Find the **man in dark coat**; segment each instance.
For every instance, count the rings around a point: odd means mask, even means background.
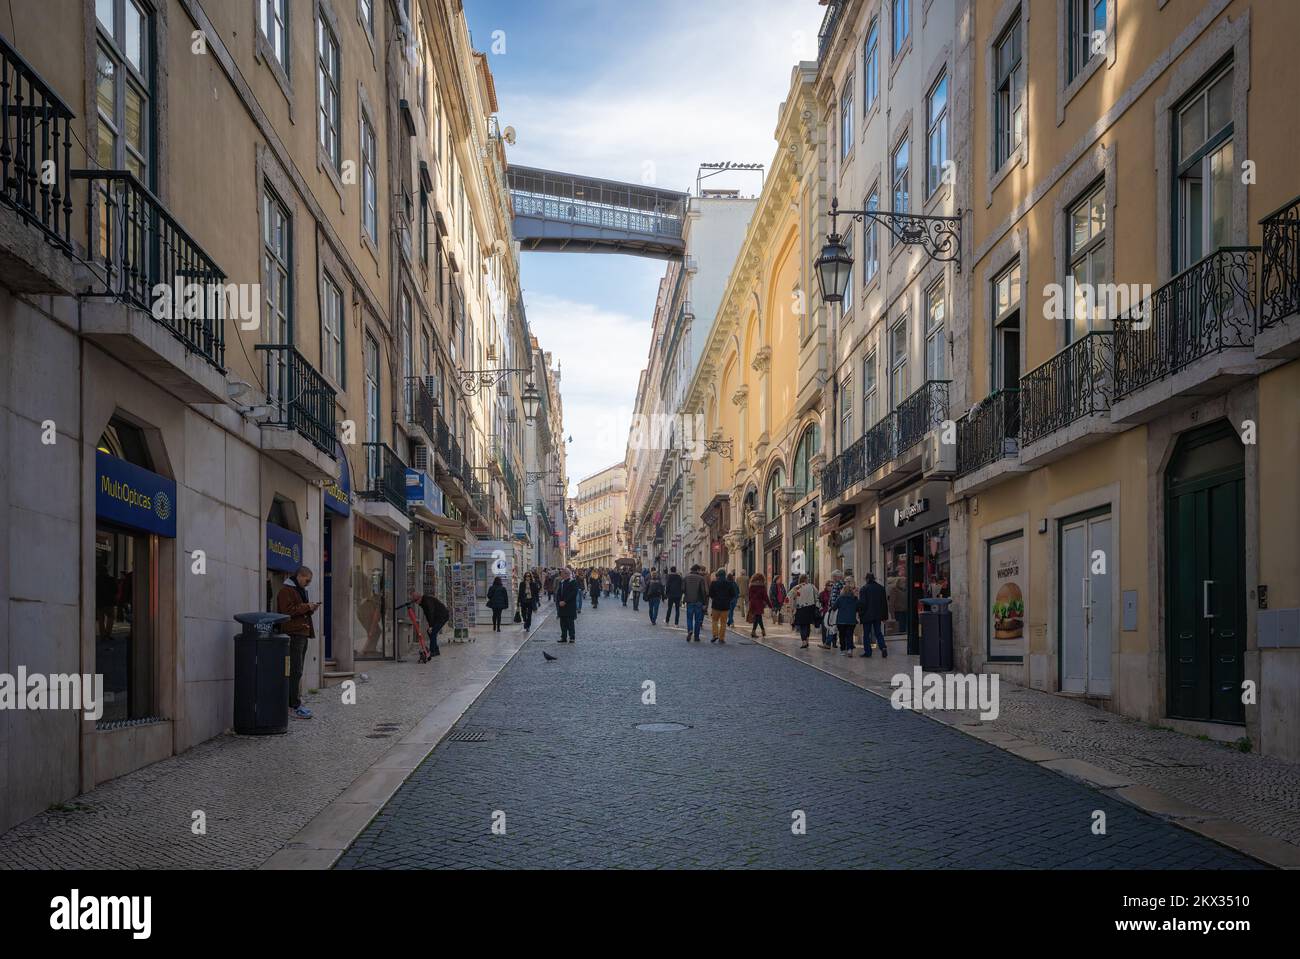
[[[666,626],[671,621],[673,625],[679,625],[681,605],[684,585],[682,576],[677,572],[676,567],[671,566],[665,582],[665,594],[666,604],[664,616]]]
[[[575,623],[576,619],[578,598],[581,592],[578,582],[571,569],[566,569],[556,589],[557,610],[561,628],[561,636],[560,643],[576,642]]]
[[[729,580],[724,569],[718,568],[709,588],[710,614],[713,637],[710,642],[725,644],[725,636],[729,615],[734,608],[735,599],[734,592],[734,580]]]
[[[884,658],[888,653],[882,629],[882,621],[888,618],[887,594],[884,586],[877,582],[873,573],[867,572],[863,586],[859,589],[859,616],[864,629],[863,635],[864,657],[870,657],[872,653],[872,635]]]
[[[690,572],[685,578],[683,588],[683,597],[686,604],[687,618],[687,642],[693,640],[699,643],[704,615],[704,609],[709,600],[709,585],[703,567],[696,565],[691,568]]]

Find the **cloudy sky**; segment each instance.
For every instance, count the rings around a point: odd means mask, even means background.
[[[693,190],[698,163],[712,161],[772,163],[777,110],[789,87],[791,69],[799,59],[815,59],[816,33],[825,9],[814,0],[466,0],[465,9],[476,48],[488,52],[499,98],[501,123],[516,128],[517,145],[510,149],[510,162],[637,183],[648,180],[669,189]],[[525,302],[533,332],[561,363],[566,432],[572,436],[568,472],[575,481],[623,459],[638,377],[646,362],[651,318],[664,262],[618,255],[524,253],[522,268]],[[758,192],[757,174],[738,174],[734,180],[714,176],[707,184]]]

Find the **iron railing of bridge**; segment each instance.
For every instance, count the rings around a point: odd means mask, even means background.
[[[527,167],[510,166],[507,170],[507,180],[516,216],[532,216],[579,225],[678,238],[682,236],[686,205],[686,194]]]

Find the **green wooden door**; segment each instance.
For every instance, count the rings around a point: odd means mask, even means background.
[[[1245,722],[1240,688],[1244,677],[1245,622],[1244,485],[1241,447],[1230,427],[1215,425],[1183,437],[1169,469],[1166,506],[1168,577],[1167,585],[1168,711],[1170,717],[1230,723]]]

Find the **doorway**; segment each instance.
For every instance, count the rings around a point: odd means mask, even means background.
[[[1244,479],[1244,451],[1232,426],[1222,421],[1184,435],[1179,441],[1166,476],[1166,504],[1168,715],[1173,718],[1240,724],[1245,723],[1241,691],[1244,674],[1245,624]]]
[[[153,583],[156,567],[149,535],[100,521],[95,533],[95,633],[96,639],[95,672],[103,676],[103,713],[97,723],[101,728],[129,720],[146,718],[155,715],[154,692],[155,653],[153,646],[154,596]]]
[[[1110,511],[1108,507],[1101,511],[1060,521],[1061,554],[1059,594],[1061,688],[1063,692],[1105,697],[1111,695],[1112,681],[1111,661],[1113,621],[1111,596],[1112,528]]]

